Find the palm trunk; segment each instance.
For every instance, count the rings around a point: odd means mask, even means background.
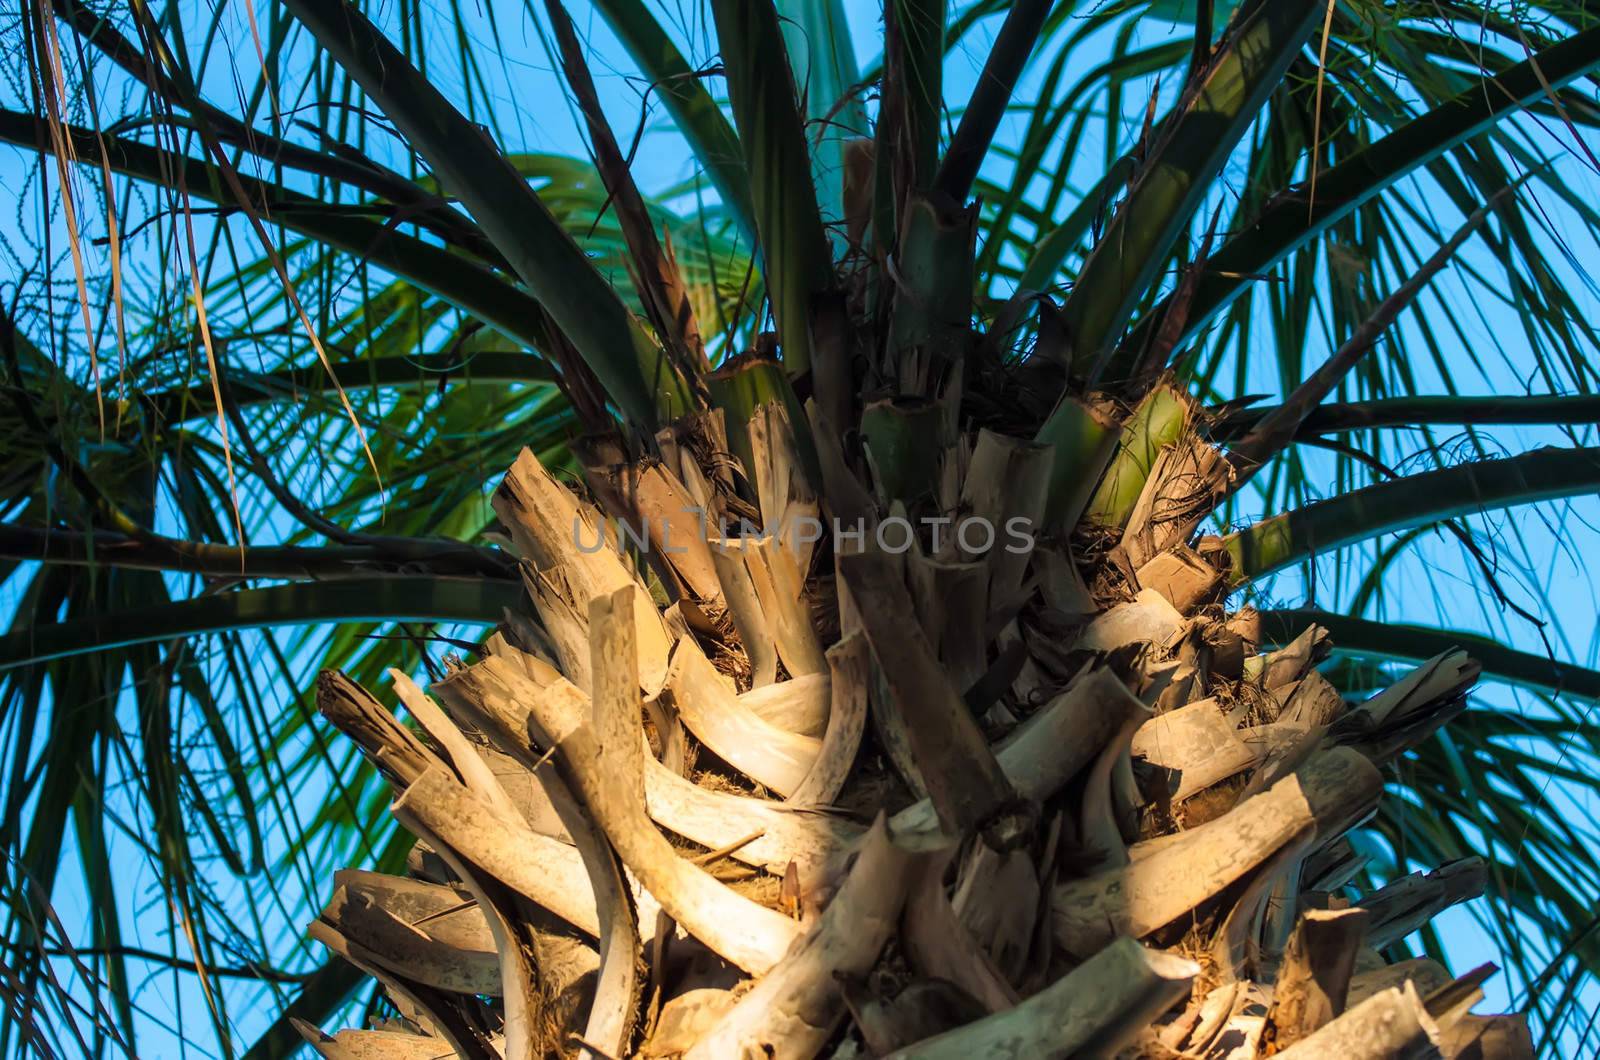
[[[395,786],[394,814],[419,837],[409,879],[346,873],[313,934],[378,979],[397,1014],[379,1029],[304,1033],[323,1057],[498,1056],[1404,1056],[1529,1055],[1514,1018],[1467,1017],[1478,979],[1442,980],[1425,962],[1387,966],[1378,950],[1484,886],[1479,865],[1405,879],[1350,908],[1333,894],[1348,877],[1347,831],[1372,815],[1384,787],[1378,767],[1451,716],[1478,670],[1461,652],[1433,660],[1370,702],[1349,706],[1314,669],[1331,645],[1320,627],[1265,655],[1254,611],[1226,612],[1227,550],[1188,531],[1219,495],[1220,455],[1182,430],[1139,459],[1113,459],[1106,484],[1129,502],[1097,505],[1076,534],[1044,533],[1030,554],[978,548],[973,521],[1045,518],[1050,450],[992,434],[938,454],[939,489],[959,514],[935,545],[926,526],[907,535],[868,490],[870,454],[850,456],[820,431],[818,482],[781,405],[760,405],[751,420],[753,504],[736,506],[715,472],[729,460],[701,432],[664,447],[679,463],[605,469],[593,493],[610,519],[662,528],[659,497],[691,497],[716,517],[757,509],[770,537],[713,541],[709,563],[634,565],[597,510],[524,454],[499,488],[495,506],[523,557],[528,606],[427,695],[397,679],[420,738],[345,680],[324,680],[319,703]],[[866,517],[862,538],[798,531],[843,514]],[[1134,416],[1124,453],[1148,441]],[[659,483],[651,499],[616,482]]]

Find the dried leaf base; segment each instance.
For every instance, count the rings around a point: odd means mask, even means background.
[[[393,813],[419,839],[408,878],[346,871],[311,934],[378,980],[394,1012],[380,1028],[302,1033],[323,1058],[705,1057],[1162,1057],[1227,1058],[1531,1057],[1521,1018],[1470,1015],[1484,971],[1453,980],[1430,961],[1387,965],[1377,952],[1484,887],[1482,865],[1464,862],[1396,882],[1354,904],[1336,896],[1358,868],[1344,834],[1371,815],[1383,793],[1381,765],[1451,717],[1478,671],[1460,652],[1433,660],[1370,701],[1349,707],[1314,669],[1330,647],[1320,629],[1263,655],[1252,613],[1223,611],[1221,551],[1160,523],[1163,466],[1206,475],[1219,462],[1178,448],[1156,463],[1122,538],[1095,566],[1046,537],[1030,558],[886,553],[879,548],[713,540],[651,583],[613,546],[587,552],[605,517],[524,454],[499,488],[495,506],[523,559],[529,606],[427,693],[396,674],[396,692],[414,727],[337,673],[323,676],[318,704],[394,786]],[[1029,508],[1027,482],[1043,479],[1038,448],[993,436],[945,461],[944,487],[963,512],[1002,516]],[[823,512],[781,414],[768,407],[752,423],[761,516],[776,523]],[[595,495],[611,505],[639,505],[619,483],[646,482],[657,501],[688,489],[670,469],[607,464]],[[831,481],[839,509],[871,502]]]

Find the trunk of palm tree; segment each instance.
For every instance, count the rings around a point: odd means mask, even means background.
[[[715,561],[665,517],[682,498],[722,520],[737,504],[716,475],[733,457],[683,425],[663,437],[663,459],[590,467],[593,492],[564,486],[526,452],[496,491],[495,508],[523,560],[528,606],[426,694],[397,673],[395,690],[421,734],[345,678],[326,675],[318,704],[392,782],[395,814],[418,838],[407,878],[347,872],[312,933],[379,981],[397,1013],[382,1028],[304,1034],[323,1056],[1232,1056],[1526,1056],[1518,1017],[1467,1017],[1480,976],[1454,980],[1427,961],[1388,966],[1379,951],[1485,885],[1480,862],[1401,880],[1352,906],[1333,896],[1355,864],[1345,833],[1374,813],[1384,787],[1378,767],[1451,717],[1479,670],[1459,651],[1430,661],[1368,702],[1350,706],[1314,668],[1332,646],[1316,625],[1276,652],[1259,652],[1260,618],[1224,607],[1228,550],[1169,532],[1220,494],[1193,471],[1223,460],[1188,429],[1141,458],[1152,418],[1134,416],[1088,521],[1071,534],[1040,531],[1029,552],[977,547],[985,525],[1040,527],[1051,449],[985,432],[931,455],[953,524],[937,543],[873,495],[871,450],[846,456],[835,433],[816,432],[818,482],[781,404],[760,405],[745,426],[756,465],[739,469],[764,524],[745,538],[711,536]]]

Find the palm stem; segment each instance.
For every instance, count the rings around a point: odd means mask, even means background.
[[[1600,423],[1600,395],[1538,395],[1505,397],[1493,395],[1396,397],[1365,402],[1327,403],[1316,407],[1300,424],[1294,435],[1299,439],[1352,431],[1391,428],[1420,428],[1432,425],[1498,426],[1576,426]],[[1227,412],[1211,429],[1211,437],[1223,441],[1245,435],[1279,406],[1266,405]]]
[[[371,577],[375,572],[404,570],[448,576],[477,575],[506,580],[515,577],[512,559],[494,550],[447,539],[364,536],[360,543],[320,547],[278,545],[246,548],[153,535],[135,537],[108,531],[89,533],[52,527],[35,527],[0,522],[0,558],[80,566],[99,566],[168,571],[225,579],[318,580]]]
[[[1243,230],[1216,250],[1207,263],[1207,274],[1194,295],[1180,344],[1188,341],[1258,277],[1403,178],[1509,116],[1600,66],[1600,26],[1576,33],[1499,74],[1483,78],[1448,101],[1396,129],[1318,176],[1316,201],[1308,202],[1304,191],[1296,189],[1280,194]],[[1130,333],[1124,348],[1137,352],[1166,316],[1165,301],[1143,316]]]
[[[1016,83],[1034,50],[1053,0],[1018,0],[1008,11],[936,175],[933,186],[957,202],[966,200],[1011,98]]]
[[[651,89],[659,95],[724,204],[746,235],[754,238],[756,231],[755,214],[750,199],[750,188],[738,137],[701,81],[704,72],[693,70],[641,0],[593,0],[595,6],[640,68],[651,80]]]
[[[772,0],[714,0],[712,5],[728,83],[729,95],[748,173],[766,283],[778,328],[785,370],[794,377],[811,369],[810,313],[812,301],[831,284],[831,254],[811,179],[811,164],[789,59]]]
[[[1506,682],[1549,693],[1600,699],[1600,671],[1573,666],[1550,658],[1509,648],[1497,639],[1480,634],[1360,618],[1311,608],[1269,610],[1261,612],[1267,644],[1286,644],[1313,623],[1330,631],[1337,654],[1420,663],[1453,649],[1465,650],[1483,665],[1484,672]]]
[[[1577,495],[1600,489],[1600,447],[1580,448],[1543,448],[1513,457],[1474,462],[1387,481],[1266,519],[1223,539],[1231,559],[1233,584],[1242,584],[1327,551],[1385,534],[1485,510]]]
[[[478,318],[512,339],[540,348],[546,343],[544,308],[524,291],[483,266],[364,216],[364,208],[332,209],[309,197],[239,172],[238,180],[253,204],[270,207],[271,220],[291,230],[389,270]],[[152,146],[124,138],[102,135],[78,126],[63,125],[64,136],[80,162],[98,163],[103,156],[113,171],[164,187],[184,189],[188,194],[229,207],[233,205],[205,162],[191,158],[177,158]],[[30,149],[51,145],[43,118],[0,109],[0,140]]]
[[[443,187],[458,197],[543,305],[618,407],[634,422],[648,426],[688,410],[692,405],[684,383],[661,350],[632,317],[616,293],[492,140],[457,110],[419,70],[357,8],[343,0],[288,0],[287,6],[319,42],[385,111],[437,174]]]
[[[106,611],[81,619],[36,626],[0,637],[0,670],[119,647],[251,629],[329,623],[378,623],[404,621],[492,624],[521,599],[522,589],[515,580],[394,575],[321,582],[306,582],[244,590],[150,606],[133,613]]]
[[[240,407],[252,404],[302,401],[309,394],[334,393],[336,388],[348,391],[364,388],[387,389],[417,388],[418,392],[452,383],[550,385],[558,378],[550,362],[538,355],[511,351],[476,351],[462,356],[447,353],[369,357],[335,362],[331,378],[318,367],[280,369],[266,373],[249,373],[236,368],[229,371],[230,402]],[[215,399],[209,381],[191,386],[160,390],[144,395],[144,401],[158,421],[166,424],[215,415]]]
[[[1109,366],[1114,342],[1151,285],[1167,266],[1169,254],[1212,185],[1214,179],[1312,31],[1318,11],[1314,4],[1262,4],[1243,15],[1229,37],[1220,43],[1204,75],[1186,93],[1163,124],[1142,171],[1099,244],[1086,261],[1062,310],[1074,368],[1094,381],[1106,370],[1112,380],[1126,377],[1130,360]]]

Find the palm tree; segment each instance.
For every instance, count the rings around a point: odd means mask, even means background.
[[[7,398],[6,571],[19,603],[5,658],[8,1049],[134,1051],[133,960],[193,971],[221,1049],[235,1051],[221,978],[255,981],[281,1015],[245,1055],[287,1055],[300,1035],[322,1056],[1517,1056],[1566,1047],[1596,951],[1590,915],[1600,873],[1588,832],[1543,797],[1542,785],[1593,786],[1576,761],[1597,749],[1572,698],[1600,696],[1600,675],[1479,636],[1362,618],[1404,549],[1443,526],[1513,609],[1475,513],[1595,493],[1600,461],[1576,428],[1597,419],[1585,324],[1541,191],[1589,238],[1600,223],[1534,131],[1554,127],[1577,145],[1600,113],[1578,87],[1600,64],[1600,20],[1581,6],[1193,5],[1179,34],[1139,35],[1160,6],[891,0],[877,68],[861,71],[837,0],[708,0],[719,66],[691,66],[681,28],[636,0],[594,0],[698,160],[694,185],[647,198],[595,84],[593,55],[560,0],[539,12],[593,162],[517,152],[481,99],[480,44],[456,13],[465,103],[440,90],[414,27],[343,0],[287,0],[255,42],[262,81],[234,114],[207,101],[203,54],[219,23],[37,0],[13,31],[30,73],[26,102],[0,112],[0,137],[38,154],[70,252],[43,243],[0,318]],[[1526,327],[1523,363],[1546,387],[1525,397],[1461,397],[1423,368],[1465,330],[1449,312],[1415,312],[1477,240],[1503,276],[1457,267]],[[1448,973],[1433,917],[1483,893],[1525,992],[1513,1015],[1471,1015],[1491,967]],[[112,833],[126,829],[158,867],[174,948],[165,957],[125,945]],[[1267,578],[1383,537],[1340,611],[1269,606]],[[264,924],[298,915],[273,859],[295,868],[365,865],[298,881],[325,901],[308,934],[334,956],[309,972],[281,972]],[[51,902],[69,831],[94,912],[90,946],[72,941]],[[117,265],[133,203],[117,187],[153,194],[154,281],[126,283]],[[1387,431],[1464,426],[1467,447],[1427,440],[1419,471],[1389,467]],[[274,72],[306,32],[314,122],[298,124]],[[114,65],[149,117],[107,123],[87,56]],[[1543,692],[1536,716],[1467,707],[1480,675]],[[320,661],[314,703],[341,738],[263,689]],[[1499,456],[1486,427],[1565,426],[1567,444]],[[969,98],[944,90],[947,56],[976,47],[994,29]],[[361,1029],[324,1031],[368,976],[380,987]],[[274,881],[228,900],[205,862],[214,852],[234,877]],[[88,202],[98,193],[110,268],[93,274]],[[283,643],[251,628],[345,623]],[[1149,90],[1132,138],[1117,133],[1133,89]],[[495,625],[487,638],[438,638],[448,622]],[[372,693],[386,669],[412,725]],[[83,1006],[54,971],[62,958],[95,999]],[[1277,376],[1277,399],[1248,398],[1263,372]],[[366,142],[380,119],[401,150]]]

